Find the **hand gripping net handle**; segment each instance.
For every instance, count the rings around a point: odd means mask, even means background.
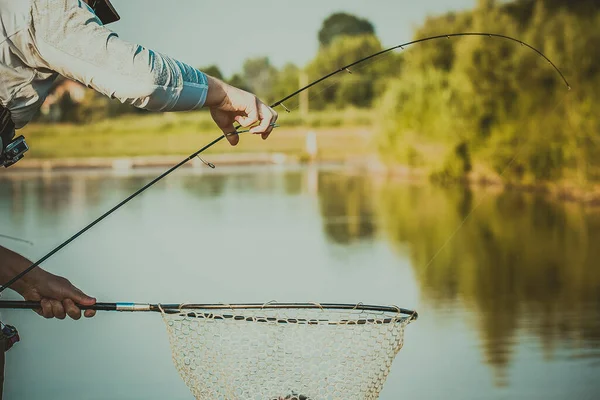
[[[305,304],[272,304],[261,306],[230,305],[219,307],[201,308],[183,305],[177,310],[161,308],[161,314],[165,322],[172,352],[173,361],[180,375],[196,399],[259,400],[302,399],[378,399],[393,362],[404,343],[404,328],[418,316],[415,312],[388,307]]]

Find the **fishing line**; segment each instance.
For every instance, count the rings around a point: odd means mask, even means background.
[[[0,238],[8,239],[14,241],[23,243],[28,244],[32,246],[34,245],[34,243],[28,240],[15,237],[7,235],[1,234],[0,233]]]
[[[280,106],[288,111],[283,103],[297,95],[327,79],[342,72],[349,72],[352,67],[390,52],[397,49],[403,49],[411,45],[428,41],[440,39],[450,39],[451,37],[472,36],[486,36],[504,39],[512,41],[529,48],[545,59],[557,72],[561,77],[568,89],[571,89],[570,85],[565,77],[558,67],[540,51],[528,44],[520,40],[505,35],[489,33],[475,32],[465,32],[463,33],[457,33],[432,36],[411,41],[398,45],[389,48],[360,59],[338,69],[320,78],[297,90],[272,104],[271,109]],[[44,262],[78,238],[100,222],[155,184],[194,158],[226,137],[226,134],[223,134],[206,145],[160,175],[112,208],[48,253],[39,260],[0,287],[0,293],[5,290],[32,270]]]

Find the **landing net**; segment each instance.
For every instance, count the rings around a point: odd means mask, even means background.
[[[183,304],[179,310],[161,310],[167,329],[175,366],[196,399],[259,400],[302,399],[377,399],[388,375],[394,359],[403,346],[405,327],[418,316],[414,312],[390,307],[298,304],[278,305],[243,305],[202,308]]]

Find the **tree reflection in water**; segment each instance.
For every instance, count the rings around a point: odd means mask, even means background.
[[[552,358],[559,347],[584,350],[600,348],[600,268],[596,265],[600,255],[600,213],[575,204],[551,202],[538,195],[506,191],[494,194],[458,187],[444,188],[387,181],[375,184],[371,178],[324,173],[320,178],[320,205],[327,235],[334,243],[347,244],[371,238],[378,230],[400,252],[409,257],[425,301],[434,308],[442,311],[458,301],[476,316],[476,327],[481,339],[485,361],[494,367],[498,384],[502,384],[519,336],[526,335],[538,338],[548,358]],[[443,246],[479,202],[478,206],[448,244]],[[335,224],[326,223],[333,217],[346,217],[347,222]]]

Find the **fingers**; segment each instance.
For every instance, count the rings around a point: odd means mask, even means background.
[[[261,134],[263,140],[266,140],[274,128],[275,123],[278,119],[278,113],[270,107],[268,107],[268,108],[272,115],[271,122],[268,127],[267,131]]]
[[[231,133],[235,131],[232,118],[228,114],[215,109],[211,109],[211,115],[213,119],[217,125],[222,131],[224,135],[232,146],[238,145],[239,140],[239,136]]]
[[[71,299],[67,299],[63,301],[63,305],[68,316],[74,320],[79,320],[81,317],[81,310]],[[96,315],[96,311],[88,309],[89,310],[85,310],[84,315],[87,318],[91,318]]]
[[[240,115],[236,116],[235,120],[240,124],[245,127],[251,126],[259,121],[260,114],[259,105],[259,99],[252,95],[252,100],[248,102],[246,106],[245,113],[247,115]]]
[[[260,101],[257,97],[253,96],[253,100],[246,109],[247,116],[238,116],[234,119],[243,126],[248,127],[259,123],[258,126],[255,126],[248,131],[253,134],[261,134],[264,140],[266,139],[272,131],[274,125],[278,118],[278,113],[270,107]]]
[[[54,317],[61,320],[65,319],[66,315],[66,313],[63,306],[61,301],[55,300],[51,300],[50,303],[51,303],[52,311]]]
[[[68,316],[74,320],[79,320],[81,317],[81,311],[75,304],[72,299],[67,299],[63,301],[63,306]]]
[[[68,294],[68,298],[69,297],[75,302],[82,305],[90,306],[96,303],[96,299],[87,295],[84,293],[78,288],[74,286],[72,286],[71,293]]]
[[[239,135],[234,133],[234,134],[231,133],[235,131],[235,129],[232,124],[232,129],[228,131],[224,131],[224,133],[227,139],[232,146],[236,146],[239,142]]]
[[[246,105],[245,110],[245,115],[238,115],[233,118],[239,125],[246,127],[250,126],[257,123],[259,119],[258,99],[252,95],[252,100]],[[237,129],[232,125],[227,127],[224,131],[226,137],[232,146],[236,146],[239,142],[239,135],[234,133]]]
[[[260,103],[259,110],[259,114],[261,122],[259,125],[251,129],[250,128],[250,133],[257,134],[261,134],[262,138],[265,139],[269,136],[273,129],[272,125],[276,122],[278,118],[278,114],[271,108],[263,103]]]
[[[81,310],[74,304],[77,303],[81,305],[90,306],[96,304],[96,299],[85,294],[81,290],[74,286],[73,285],[72,293],[69,299],[65,299],[63,303],[66,302],[70,302],[74,306],[70,309],[73,311],[73,315],[69,314],[73,319],[78,320],[81,315]],[[84,315],[86,318],[90,318],[96,315],[96,310],[85,310]],[[76,318],[74,317],[76,314]]]
[[[65,311],[61,302],[57,300],[43,299],[41,301],[42,310],[41,311],[41,315],[45,318],[49,319],[53,318],[64,319],[66,315]],[[40,312],[37,313],[40,314]]]
[[[73,300],[69,298],[62,301],[47,299],[42,299],[40,303],[42,308],[34,310],[37,313],[47,319],[56,318],[61,320],[65,319],[67,315],[74,320],[79,320],[82,314],[80,309]],[[84,315],[87,318],[91,318],[95,316],[96,312],[95,310],[85,310]]]
[[[41,314],[43,317],[48,319],[53,318],[53,315],[51,301],[47,299],[42,299],[41,301],[41,305],[42,309]]]

